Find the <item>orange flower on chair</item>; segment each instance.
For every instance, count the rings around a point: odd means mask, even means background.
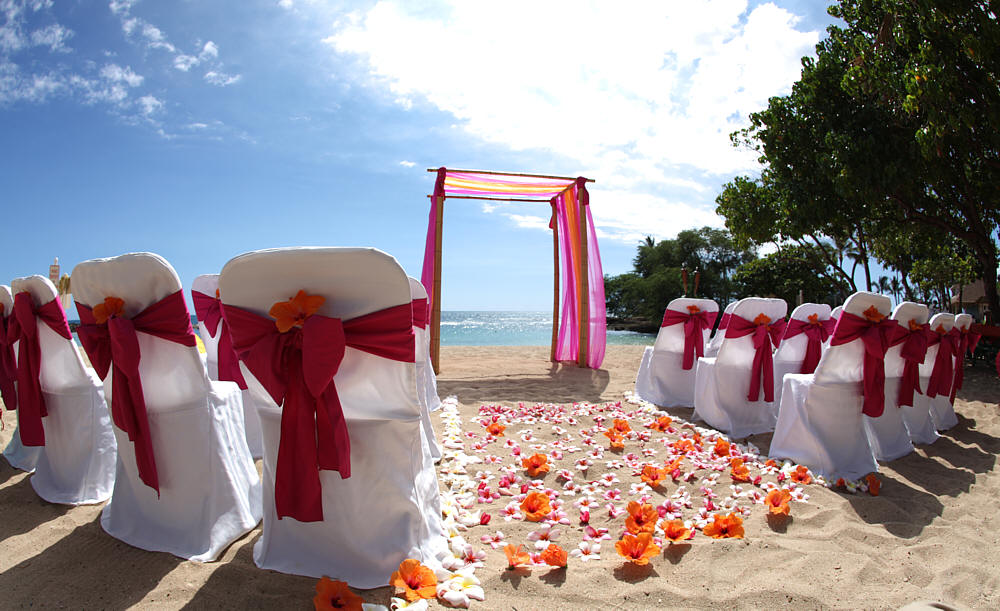
[[[637,535],[625,534],[622,539],[615,543],[615,547],[619,554],[631,562],[640,566],[647,565],[651,558],[659,554],[660,548],[652,542],[652,534],[648,532],[643,532]]]
[[[686,527],[683,521],[679,519],[666,521],[663,525],[664,537],[672,543],[679,543],[693,538],[694,531]]]
[[[809,473],[808,468],[802,465],[797,466],[795,471],[790,474],[790,479],[794,482],[806,485],[810,484],[812,482],[812,478]]]
[[[790,512],[789,502],[791,501],[791,494],[786,490],[772,489],[765,498],[764,503],[771,514],[788,516]]]
[[[545,519],[552,512],[548,496],[542,492],[534,491],[530,491],[521,504],[521,509],[524,513],[526,521],[539,522]]]
[[[876,306],[872,305],[863,312],[865,319],[871,322],[878,323],[885,319],[887,317],[879,311]]]
[[[687,308],[688,312],[693,315],[698,313],[702,310],[696,305],[688,305]]]
[[[550,466],[546,455],[537,453],[527,458],[522,459],[522,466],[526,469],[528,476],[535,477],[549,472]]]
[[[655,529],[656,523],[659,517],[656,509],[650,504],[641,504],[635,501],[630,501],[627,506],[628,516],[625,521],[626,528],[630,534],[638,534],[642,532],[652,533]]]
[[[274,303],[269,311],[269,315],[274,319],[279,332],[284,333],[295,327],[302,327],[306,319],[317,312],[325,302],[325,297],[318,295],[309,295],[303,290],[299,290],[295,296],[287,301]]]
[[[101,325],[106,323],[110,318],[122,316],[124,311],[124,301],[116,297],[106,297],[103,303],[96,304],[93,308],[92,311],[96,324]]]
[[[758,326],[771,324],[771,318],[763,313],[759,313],[752,322]]]
[[[413,602],[419,599],[429,599],[436,598],[437,580],[433,571],[415,559],[406,559],[400,564],[399,569],[393,573],[390,579],[390,585],[401,588],[407,601]]]
[[[561,568],[566,567],[567,563],[568,553],[558,545],[554,543],[551,543],[540,555],[542,561],[551,566]]]
[[[807,316],[807,320],[810,325],[820,325],[823,323],[819,319],[818,313],[814,313]]]
[[[668,473],[666,469],[658,468],[650,464],[644,466],[640,475],[642,481],[654,488],[660,486],[666,478]]]
[[[348,584],[342,581],[332,580],[324,575],[316,584],[316,595],[313,600],[316,611],[323,611],[335,609],[345,609],[353,611],[361,611],[363,599],[348,588]]]
[[[921,329],[923,325],[922,325],[915,319],[910,319],[908,322],[909,331],[913,332],[917,331]]]
[[[704,534],[716,539],[727,538],[743,538],[744,534],[743,523],[742,518],[735,513],[731,513],[726,516],[719,514],[714,514],[714,521],[703,528]]]
[[[504,548],[504,552],[507,558],[508,564],[508,568],[511,569],[530,563],[531,559],[529,554],[523,550],[523,546],[521,545],[514,546],[513,544],[507,544]]]

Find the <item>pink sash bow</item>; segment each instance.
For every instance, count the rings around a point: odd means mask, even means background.
[[[45,446],[45,438],[42,418],[48,415],[39,379],[41,364],[41,354],[37,324],[39,320],[68,341],[72,337],[64,311],[59,300],[55,299],[43,305],[35,307],[30,294],[23,291],[14,296],[13,314],[8,318],[7,341],[11,343],[19,341],[16,372],[18,385],[17,394],[18,422],[21,440],[24,446]]]
[[[954,380],[954,361],[959,349],[959,334],[954,329],[943,333],[933,330],[928,333],[929,340],[928,345],[940,344],[927,387],[927,396],[933,398],[939,395],[950,396]]]
[[[903,344],[900,355],[904,364],[897,399],[897,407],[908,406],[913,406],[914,393],[923,394],[920,388],[919,379],[919,365],[924,362],[928,345],[929,324],[925,323],[914,329],[907,327],[899,326],[890,342],[890,347]]]
[[[786,321],[781,319],[769,324],[758,324],[736,315],[732,315],[726,330],[726,338],[738,338],[753,334],[753,341],[756,351],[752,365],[748,396],[750,402],[759,401],[761,385],[764,391],[764,401],[769,402],[774,402],[773,350],[780,342],[786,326]]]
[[[421,298],[412,300],[412,314],[413,326],[424,328],[426,328],[428,323],[429,310],[428,309],[428,298]]]
[[[126,433],[134,445],[139,478],[159,494],[159,483],[151,435],[139,370],[140,354],[137,331],[192,348],[197,345],[182,292],[178,291],[147,307],[131,319],[113,316],[103,324],[97,324],[91,308],[78,302],[77,307],[81,322],[78,332],[81,342],[99,376],[104,379],[111,368],[113,389],[111,407],[112,420],[119,429]]]
[[[842,312],[831,340],[831,347],[844,344],[860,339],[864,346],[863,371],[863,413],[871,417],[878,417],[883,413],[885,401],[884,393],[885,381],[884,359],[892,338],[894,338],[900,325],[894,320],[886,318],[877,322],[846,312]]]
[[[710,310],[687,313],[666,309],[664,315],[661,327],[665,327],[680,324],[684,325],[685,344],[682,365],[682,369],[689,370],[694,366],[695,356],[704,357],[704,330],[711,329],[718,312]]]
[[[821,356],[822,350],[822,343],[832,334],[836,321],[832,319],[821,320],[815,323],[805,320],[791,319],[787,324],[782,340],[783,341],[801,334],[806,334],[807,342],[805,354],[799,373],[804,374],[810,374],[814,372]]]
[[[192,289],[191,294],[196,315],[200,323],[205,325],[211,336],[215,338],[218,330],[217,362],[218,366],[218,379],[224,381],[231,381],[236,383],[241,389],[246,390],[247,386],[239,366],[239,361],[232,344],[232,340],[228,325],[222,316],[221,301],[217,298]]]
[[[17,398],[15,384],[17,373],[13,350],[13,338],[8,337],[8,330],[9,320],[13,318],[13,314],[9,317],[3,315],[3,306],[0,304],[0,396],[8,410],[15,410],[17,406]]]
[[[971,344],[974,335],[967,328],[962,330],[953,329],[952,331],[958,334],[954,376],[950,396],[950,400],[953,404],[958,390],[962,388],[964,381],[964,362],[966,353],[974,351],[974,344]],[[978,344],[978,336],[974,341]]]
[[[727,329],[732,313],[724,312],[721,317],[717,331],[717,333],[725,331]]]
[[[255,314],[234,306],[223,304],[225,318],[229,324],[237,354],[282,410],[279,447],[275,477],[275,504],[278,518],[290,517],[303,522],[323,521],[322,494],[319,470],[337,470],[343,479],[350,477],[350,439],[334,379],[348,346],[388,359],[413,363],[415,350],[412,305],[407,303],[345,321],[316,314],[306,318],[301,328],[295,327],[285,333],[279,333],[273,319]]]

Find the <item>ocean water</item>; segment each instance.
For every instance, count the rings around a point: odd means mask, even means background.
[[[552,323],[552,313],[533,311],[441,311],[441,346],[479,346],[502,345],[527,346],[547,346],[551,345]],[[607,331],[607,345],[652,345],[656,335],[624,331]]]

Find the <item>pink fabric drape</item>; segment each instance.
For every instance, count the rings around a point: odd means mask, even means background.
[[[890,342],[890,346],[902,345],[901,354],[904,364],[897,400],[897,407],[906,406],[913,406],[914,393],[923,394],[919,382],[919,365],[924,362],[928,345],[929,324],[919,324],[911,320],[906,327],[899,326]]]
[[[111,368],[113,389],[111,405],[112,420],[119,429],[126,433],[134,445],[138,475],[145,484],[159,493],[159,481],[139,366],[141,356],[137,333],[141,332],[184,346],[195,347],[197,343],[191,324],[189,312],[180,290],[152,304],[130,319],[113,315],[103,324],[97,324],[91,307],[76,302],[81,324],[77,331],[81,342],[97,373],[103,380]]]
[[[21,292],[14,296],[13,314],[8,318],[7,338],[11,343],[19,341],[16,372],[17,376],[17,399],[18,421],[21,440],[24,446],[45,446],[45,438],[42,418],[48,415],[39,377],[41,368],[41,351],[37,325],[40,321],[61,336],[68,340],[72,338],[65,313],[58,298],[40,306],[35,306],[29,292]]]
[[[427,298],[414,299],[411,304],[412,308],[412,315],[413,325],[422,328],[426,328],[428,323],[428,315],[429,311]]]
[[[17,406],[17,399],[15,383],[17,374],[13,348],[13,339],[8,337],[8,322],[13,316],[6,316],[4,311],[4,304],[0,304],[0,395],[7,410],[15,410]]]
[[[842,312],[830,343],[831,347],[844,344],[860,339],[864,346],[863,369],[863,413],[871,417],[881,416],[884,410],[885,399],[884,394],[885,379],[884,360],[886,352],[899,327],[895,320],[885,318],[877,322],[846,312]]]
[[[753,321],[747,320],[740,316],[733,315],[730,319],[726,332],[725,338],[738,338],[753,334],[754,346],[756,350],[752,365],[747,398],[750,402],[759,401],[761,386],[763,386],[765,402],[774,402],[773,349],[778,346],[784,333],[786,323],[784,319],[780,319],[772,323],[765,323],[759,324]]]
[[[437,222],[438,207],[444,196],[444,183],[447,173],[446,168],[442,167],[438,169],[429,214],[428,226],[425,244],[425,249],[421,280],[422,284],[428,292],[427,305],[428,320],[433,307],[435,272],[434,259],[437,237]]]
[[[273,319],[255,314],[234,306],[223,304],[225,318],[229,322],[237,354],[282,409],[278,455],[275,477],[275,505],[278,518],[290,517],[303,522],[323,521],[322,494],[319,470],[337,470],[344,479],[350,477],[350,439],[334,379],[348,346],[383,358],[414,363],[415,344],[411,303],[407,303],[349,320],[343,320],[315,314],[307,318],[301,328],[295,327],[284,333],[279,332]]]
[[[192,290],[191,294],[196,315],[200,323],[204,324],[212,337],[218,336],[217,353],[218,379],[222,381],[233,381],[243,390],[247,390],[247,386],[239,366],[238,358],[233,348],[231,335],[228,325],[222,315],[221,302],[216,296],[210,296],[198,291]]]
[[[718,312],[710,310],[687,313],[666,309],[664,315],[661,327],[665,327],[680,324],[684,325],[685,344],[682,360],[682,370],[691,370],[697,357],[704,357],[704,331],[711,328],[714,323]]]
[[[808,337],[805,354],[799,373],[804,374],[810,374],[814,372],[821,356],[822,350],[822,344],[832,333],[836,324],[836,320],[830,319],[813,321],[792,319],[787,324],[782,341],[803,333]]]
[[[939,395],[950,396],[954,379],[954,360],[959,348],[958,341],[958,334],[954,330],[946,331],[940,325],[938,328],[929,332],[929,347],[939,343],[939,347],[928,384],[927,391],[927,396],[933,398]]]

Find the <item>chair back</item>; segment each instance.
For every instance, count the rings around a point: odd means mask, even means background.
[[[970,327],[973,322],[973,317],[966,313],[962,313],[955,315],[954,323],[954,327],[962,331],[968,331]]]
[[[133,319],[149,307],[182,290],[181,281],[173,267],[159,255],[143,252],[86,261],[77,265],[72,272],[73,295],[77,302],[91,308],[104,302],[106,297],[115,297],[124,301],[123,314],[125,318]],[[187,346],[153,336],[137,330],[140,353],[139,371],[147,411],[170,411],[180,406],[203,401],[206,393],[210,391],[211,384],[196,346]],[[111,384],[110,368],[105,381],[106,396],[111,397],[114,391]],[[183,315],[190,325],[190,312],[186,306]]]
[[[838,305],[832,309],[830,316],[832,318],[835,320],[839,320],[840,314],[844,309],[844,305]]]
[[[683,352],[685,345],[685,333],[683,324],[677,324],[666,326],[660,326],[654,345],[654,350],[664,350],[674,352]],[[699,311],[711,311],[710,322],[714,323],[718,313],[718,304],[713,300],[709,299],[687,298],[682,297],[671,300],[665,309],[686,315],[690,313],[689,306],[697,307]],[[711,325],[703,331],[703,346],[707,347],[707,341],[711,332]]]
[[[945,332],[949,332],[955,325],[955,315],[948,313],[939,313],[930,318],[929,325],[932,332],[940,328]],[[939,342],[929,346],[924,361],[920,367],[920,375],[922,378],[931,376],[940,346]]]
[[[805,357],[808,338],[803,332],[794,336],[782,339],[781,343],[774,353],[774,361],[776,369],[780,364],[787,364],[792,366],[796,364],[800,365]],[[810,316],[815,315],[820,322],[830,319],[831,307],[825,304],[809,303],[803,303],[794,309],[789,320],[808,322]],[[799,372],[792,367],[787,371],[794,374]]]
[[[835,346],[830,344],[823,354],[815,372],[815,382],[826,384],[863,381],[863,359],[865,347],[861,339]],[[883,295],[861,291],[850,296],[845,302],[842,311],[863,318],[865,311],[874,306],[885,318],[891,315],[891,300]],[[862,392],[859,386],[858,393]]]
[[[908,330],[911,322],[917,325],[922,325],[928,322],[929,312],[926,305],[910,302],[902,302],[894,309],[891,318],[897,321],[899,325]],[[887,378],[902,376],[905,363],[901,356],[903,343],[888,348],[885,359],[885,374]]]
[[[727,316],[731,316],[733,310],[738,302],[739,301],[731,301],[725,308],[719,320],[718,328],[710,340],[706,349],[706,356],[716,356],[725,334],[725,330],[722,326],[722,319]]]
[[[6,318],[13,312],[13,295],[10,286],[6,285],[0,285],[0,306],[2,306],[2,316]]]
[[[787,304],[783,299],[771,298],[750,297],[741,300],[735,305],[731,314],[733,318],[739,317],[753,322],[761,313],[770,319],[772,324],[783,318],[787,312]],[[724,338],[720,347],[717,358],[719,364],[745,364],[749,371],[756,352],[752,334],[738,338]]]

